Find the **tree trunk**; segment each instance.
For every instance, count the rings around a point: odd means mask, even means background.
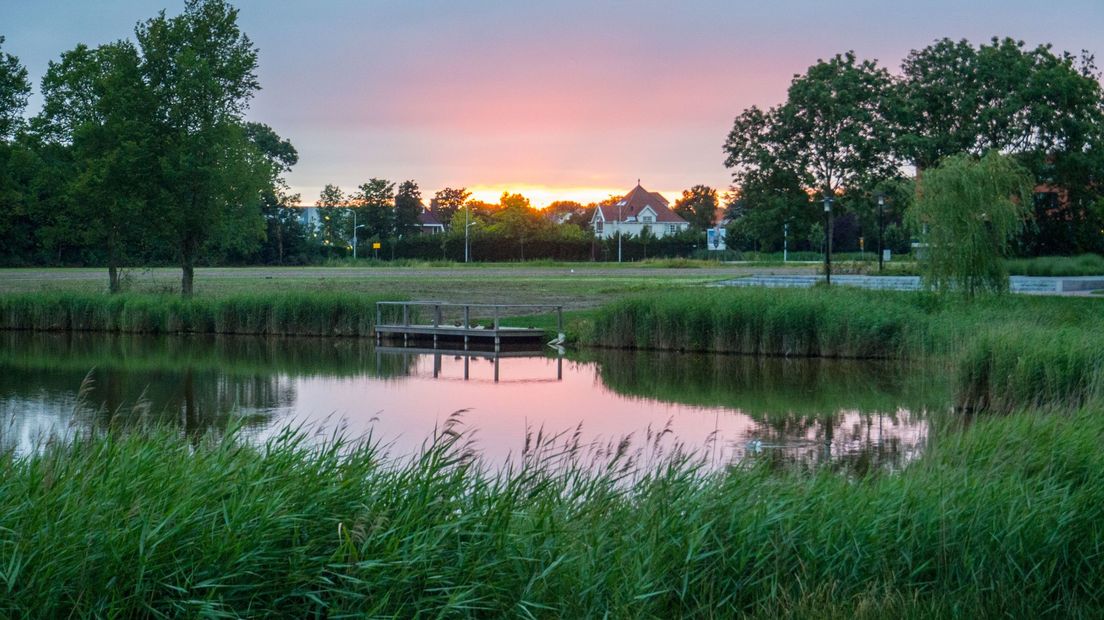
[[[183,297],[192,297],[193,291],[195,250],[196,243],[188,236],[182,244],[181,252],[182,264],[182,269],[181,292]]]
[[[284,262],[283,227],[278,220],[276,226],[276,231],[278,255],[278,261],[281,266]]]
[[[109,278],[109,293],[114,294],[119,293],[121,289],[118,267],[113,263],[108,266]]]
[[[121,287],[119,269],[120,263],[116,231],[113,227],[109,232],[107,240],[108,252],[109,294],[116,294],[121,292]]]

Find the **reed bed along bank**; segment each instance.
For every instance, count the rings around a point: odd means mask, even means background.
[[[172,295],[136,294],[105,295],[96,293],[65,292],[0,295],[0,330],[91,331],[160,334],[188,333],[317,336],[367,336],[371,334],[375,318],[375,298],[362,295],[324,292],[265,294],[244,293],[215,298],[195,297],[187,299]]]
[[[596,462],[572,460],[578,449],[536,446],[512,470],[489,472],[469,455],[467,438],[449,427],[410,461],[388,461],[377,446],[333,440],[321,446],[290,430],[259,446],[233,436],[188,440],[168,430],[126,434],[92,434],[46,445],[34,454],[0,456],[0,615],[7,617],[378,617],[458,616],[513,617],[811,617],[990,617],[1099,616],[1104,610],[1104,436],[1103,412],[1088,409],[1066,416],[1022,414],[983,420],[963,432],[940,437],[924,460],[894,475],[787,474],[756,467],[706,474],[690,459],[674,457],[657,468],[635,469],[615,454]]]
[[[599,308],[581,338],[582,343],[600,347],[721,352],[771,356],[933,360],[947,364],[955,374],[959,404],[1007,410],[1046,403],[1075,407],[1104,390],[1104,317],[1099,300],[1009,295],[968,299],[923,293],[857,290],[839,287],[794,290],[735,288],[657,293],[620,300]]]
[[[1076,256],[1050,256],[1030,258],[1010,259],[1005,262],[1009,271],[1012,275],[1040,276],[1104,276],[1104,256],[1089,253]]]

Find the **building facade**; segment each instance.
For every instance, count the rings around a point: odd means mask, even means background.
[[[690,224],[670,209],[668,201],[659,193],[646,191],[639,183],[617,203],[596,208],[590,224],[597,238],[605,239],[616,236],[619,232],[625,236],[640,236],[646,227],[655,237],[663,237],[687,230]]]

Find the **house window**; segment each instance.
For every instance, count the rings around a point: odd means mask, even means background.
[[[601,221],[597,221],[595,225],[595,230],[598,235],[604,234],[603,233],[603,222]]]
[[[667,233],[670,234],[674,234],[676,231],[676,225],[672,224],[668,224],[667,227]]]
[[[642,217],[642,221],[645,223],[651,223],[655,220],[654,219],[651,215],[646,215]]]

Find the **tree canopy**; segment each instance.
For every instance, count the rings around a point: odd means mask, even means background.
[[[1042,189],[1034,200],[1035,217],[1018,238],[1020,251],[1063,253],[1104,250],[1104,236],[1092,233],[1104,227],[1104,184],[1099,183],[1104,157],[1104,98],[1092,56],[1055,52],[1048,44],[1030,48],[1020,41],[996,38],[978,47],[967,41],[939,40],[903,59],[900,76],[892,76],[873,61],[859,61],[852,52],[818,62],[792,81],[785,102],[766,111],[754,106],[738,115],[723,147],[736,194],[740,196],[742,228],[772,246],[784,224],[816,219],[800,215],[811,207],[804,193],[836,195],[836,211],[855,215],[860,236],[874,224],[871,196],[881,187],[897,187],[909,171],[920,175],[947,157],[965,154],[979,157],[991,150],[1014,156]],[[894,209],[888,227],[900,228],[902,209]]]
[[[22,113],[26,106],[31,89],[27,71],[16,56],[3,52],[2,47],[6,37],[0,36],[0,141],[8,140],[13,137],[22,123]]]
[[[718,197],[717,190],[705,185],[697,185],[683,191],[681,196],[674,204],[673,211],[692,224],[695,229],[702,230],[709,228],[713,225],[718,205]]]

